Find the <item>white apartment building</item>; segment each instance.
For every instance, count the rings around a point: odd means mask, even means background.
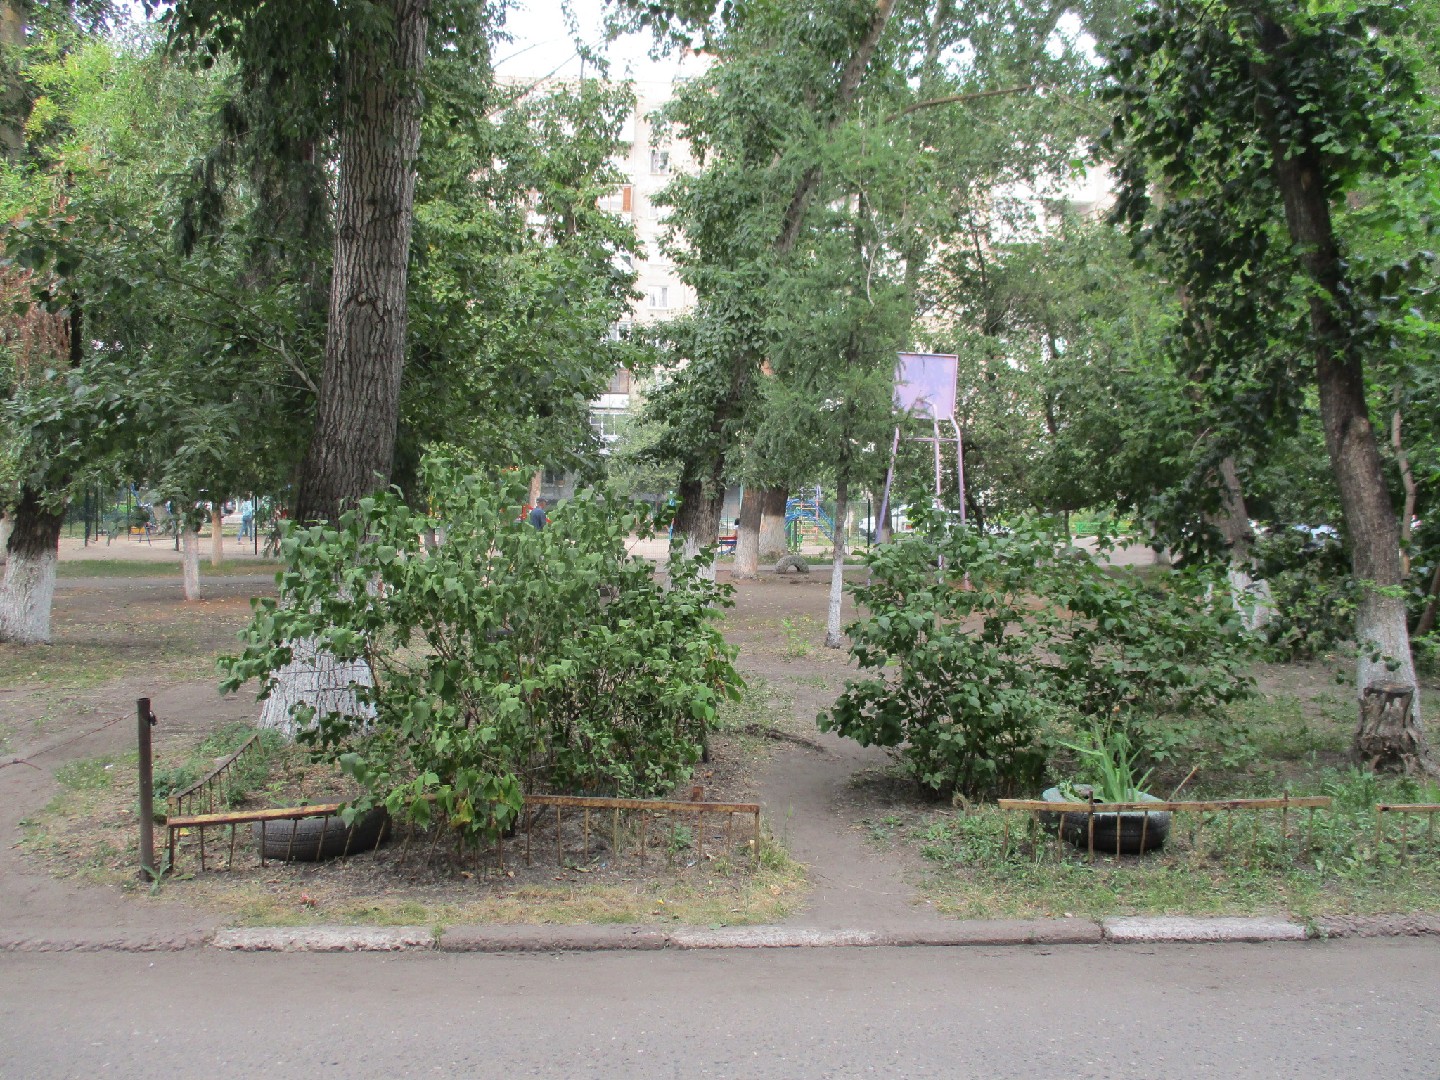
[[[629,326],[667,319],[691,309],[695,303],[694,291],[682,282],[673,263],[662,251],[666,208],[656,205],[655,197],[675,175],[695,168],[686,142],[656,131],[650,117],[671,99],[677,81],[635,81],[636,106],[627,121],[628,138],[615,164],[626,179],[616,192],[602,202],[602,208],[631,220],[642,250],[633,267],[637,275],[636,287],[641,295],[633,307],[630,320],[615,329],[617,334],[626,332]],[[616,441],[620,420],[632,409],[634,388],[630,372],[620,371],[613,377],[607,392],[591,404],[592,424],[605,443]]]

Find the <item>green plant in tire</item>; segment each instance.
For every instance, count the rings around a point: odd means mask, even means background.
[[[1145,787],[1154,769],[1136,776],[1138,753],[1127,734],[1121,730],[1106,731],[1096,728],[1089,730],[1079,743],[1057,741],[1056,745],[1073,751],[1080,756],[1082,774],[1078,779],[1062,781],[1057,787],[1065,798],[1078,802],[1088,801],[1090,796],[1080,792],[1078,784],[1087,785],[1097,801],[1108,803],[1133,802],[1146,793]]]

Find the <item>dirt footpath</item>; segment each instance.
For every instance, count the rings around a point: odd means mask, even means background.
[[[61,793],[54,773],[68,762],[131,751],[136,743],[135,698],[152,697],[161,738],[209,732],[228,722],[253,718],[257,709],[247,694],[222,698],[217,691],[212,658],[234,647],[234,635],[247,619],[250,597],[274,590],[268,573],[204,579],[205,601],[186,606],[178,576],[61,578],[55,601],[55,645],[26,650],[0,645],[0,798],[0,924],[11,929],[92,932],[107,929],[185,934],[211,927],[217,916],[133,891],[57,878],[21,849],[22,823]],[[769,828],[807,868],[814,889],[794,922],[805,926],[901,929],[935,918],[904,882],[904,856],[873,851],[854,822],[877,790],[886,756],[816,731],[814,717],[835,698],[847,673],[843,653],[822,648],[829,573],[822,569],[810,575],[778,577],[766,571],[760,581],[736,583],[736,606],[725,614],[726,636],[740,648],[739,666],[749,679],[761,680],[792,706],[783,741],[765,740],[766,753],[753,763],[736,762],[766,807]],[[115,542],[126,556],[158,561],[167,557],[160,546]],[[67,555],[90,559],[106,549],[93,546]]]

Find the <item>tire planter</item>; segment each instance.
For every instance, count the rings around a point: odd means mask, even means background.
[[[368,851],[377,847],[383,838],[390,835],[388,811],[382,806],[374,808],[360,818],[348,830],[338,815],[298,819],[294,822],[286,821],[269,822],[265,826],[262,841],[262,823],[252,823],[252,835],[265,860],[311,862]]]
[[[1119,854],[1136,855],[1163,847],[1170,828],[1171,814],[1165,810],[1149,813],[1138,811],[1083,813],[1071,812],[1042,814],[1042,824],[1051,829],[1058,828],[1061,838],[1075,847],[1090,851],[1090,820],[1094,822],[1094,852],[1102,854],[1116,854],[1118,829]],[[1045,802],[1064,803],[1073,801],[1062,796],[1058,788],[1052,787],[1042,793]],[[1142,793],[1133,802],[1163,802],[1160,798]],[[1077,785],[1077,790],[1083,794],[1088,788]]]

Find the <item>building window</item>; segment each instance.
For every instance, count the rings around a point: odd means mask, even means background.
[[[602,211],[614,214],[633,214],[634,200],[633,185],[626,184],[620,186],[617,190],[601,198],[597,204]]]
[[[627,394],[631,393],[632,378],[631,374],[626,368],[619,368],[612,376],[606,390],[606,394]]]
[[[624,411],[598,410],[592,412],[590,418],[591,425],[601,443],[607,447],[619,439],[625,416]]]
[[[650,170],[652,174],[668,174],[670,170],[670,158],[668,150],[652,147],[650,157]]]
[[[657,286],[646,289],[647,305],[650,309],[660,310],[669,309],[668,286]]]

